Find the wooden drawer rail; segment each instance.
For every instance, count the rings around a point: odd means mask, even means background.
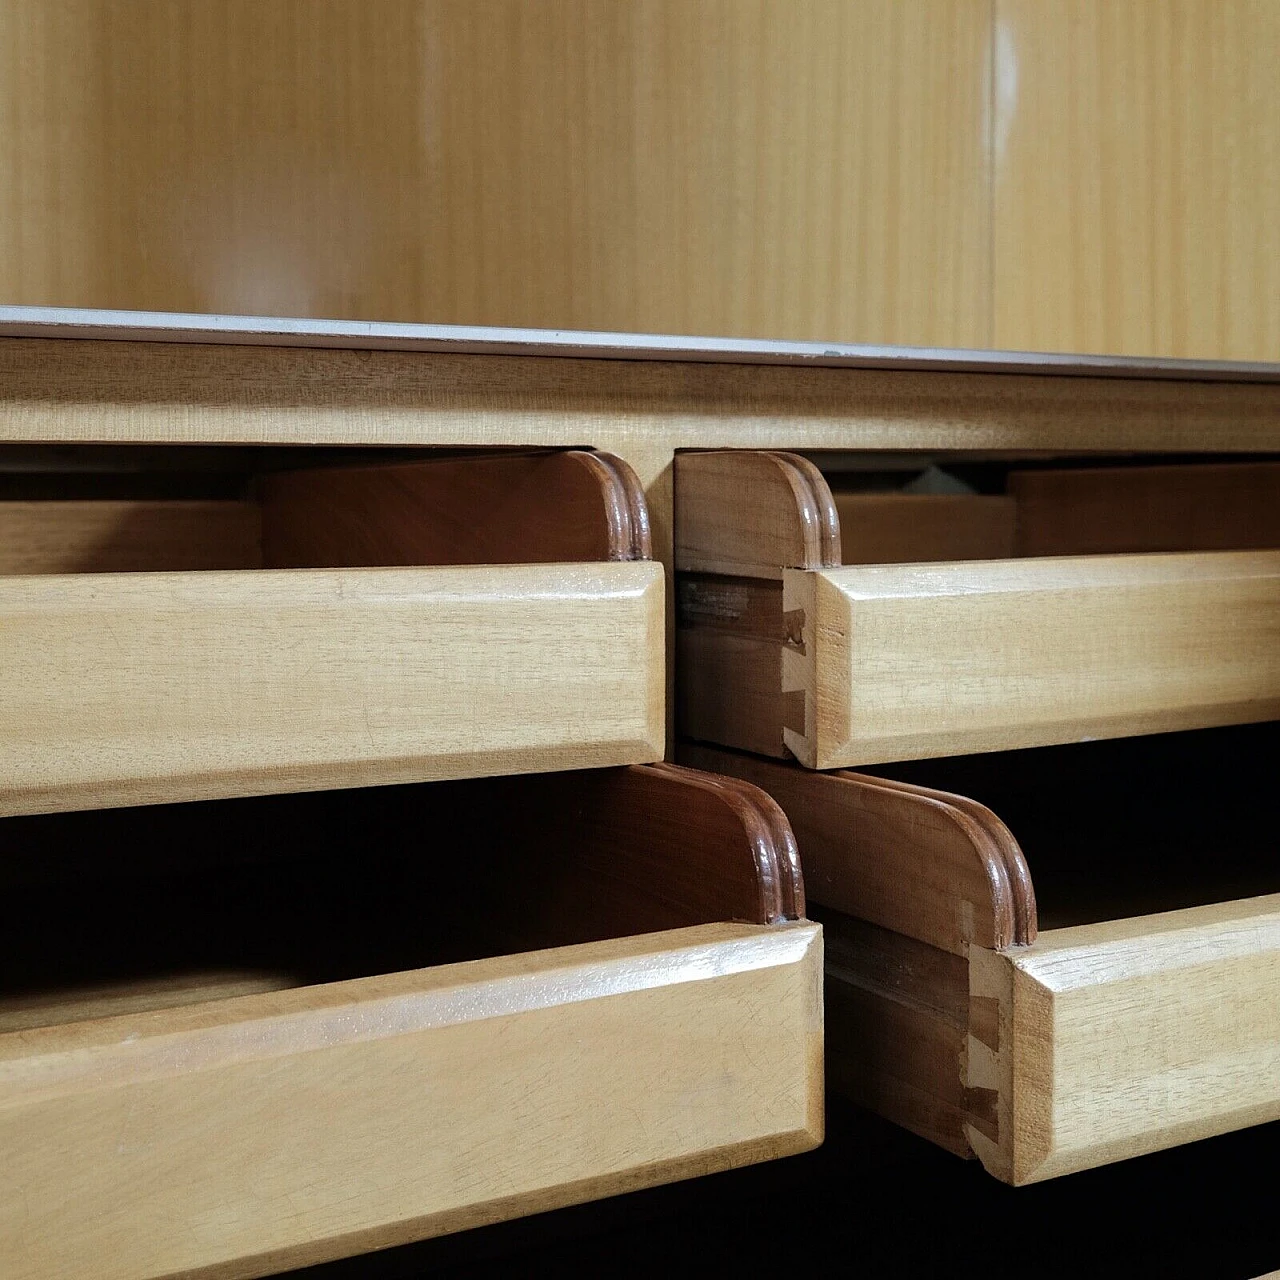
[[[117,811],[99,815],[96,875],[79,844],[88,814],[10,820],[1,876],[17,927],[5,937],[5,993],[0,1009],[0,1270],[7,1277],[253,1276],[807,1149],[822,1135],[821,930],[805,922],[795,843],[778,806],[750,785],[664,764],[570,774]],[[182,835],[159,863],[155,839]],[[117,848],[123,861],[110,878],[101,868]]]
[[[852,772],[814,773],[799,766],[712,748],[687,746],[681,759],[762,785],[782,805],[796,830],[814,912],[826,929],[828,1075],[833,1087],[960,1155],[976,1154],[995,1176],[1015,1184],[1033,1182],[1280,1117],[1280,893],[1220,902],[1222,896],[1280,887],[1274,868],[1274,835],[1265,835],[1252,871],[1232,877],[1232,839],[1248,840],[1215,817],[1215,806],[1249,804],[1249,785],[1209,786],[1194,768],[1155,774],[1201,811],[1192,821],[1180,812],[1153,833],[1144,803],[1126,826],[1099,800],[1094,818],[1086,794],[1066,799],[1086,815],[1069,826],[1072,838],[1087,841],[1089,820],[1097,824],[1098,852],[1081,849],[1084,875],[1047,874],[1048,887],[1068,889],[1041,899],[1072,924],[1040,931],[1029,863],[1004,823],[979,802],[931,788]],[[1047,829],[1065,820],[1058,789],[1042,784],[1033,793]],[[1182,874],[1183,896],[1202,905],[1147,914],[1172,899]],[[1191,833],[1179,852],[1175,824],[1186,820]]]
[[[249,502],[0,502],[0,789],[0,813],[11,814],[638,762],[661,757],[664,739],[664,616],[662,568],[652,562],[644,496],[630,468],[605,454],[566,452],[485,456],[268,475]]]
[[[681,454],[676,466],[677,729],[685,737],[798,760],[817,769],[1264,720],[1280,716],[1280,550],[1250,550],[842,565],[838,502],[813,464],[792,454],[728,451]],[[1241,489],[1258,488],[1258,468],[1244,466]],[[1119,506],[1131,499],[1132,485],[1116,485]],[[1280,469],[1262,468],[1273,486]]]

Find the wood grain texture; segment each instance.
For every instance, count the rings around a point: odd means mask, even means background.
[[[326,0],[143,9],[109,0],[7,0],[0,8],[0,293],[5,301],[606,329],[985,346],[990,328],[990,175],[987,148],[991,4],[930,0],[906,8],[890,0],[655,3],[387,0],[374,11]]]
[[[0,1025],[36,1025],[213,999],[212,988],[261,981],[263,991],[725,921],[772,925],[803,916],[804,892],[795,840],[778,805],[750,784],[662,764],[541,774],[32,816],[6,822],[0,888],[9,916],[0,984]]]
[[[0,575],[251,568],[261,565],[261,517],[255,503],[230,501],[0,501]]]
[[[1280,8],[1263,0],[995,0],[993,345],[1023,349],[1276,360],[1280,354],[1280,91],[1273,69],[1280,44]]]
[[[168,858],[125,879],[71,862],[83,815],[44,815],[18,824],[37,865],[4,880],[7,900],[24,923],[7,934],[5,987],[35,981],[36,994],[0,995],[0,1128],[20,1136],[0,1180],[0,1267],[6,1275],[254,1275],[807,1148],[821,1139],[821,937],[815,926],[786,923],[804,910],[795,841],[778,806],[750,785],[665,763],[531,777],[509,777],[120,811],[107,817],[113,844],[172,844]],[[79,969],[138,975],[88,993],[75,985]],[[63,1193],[72,1184],[92,1214],[68,1221]],[[191,961],[212,959],[234,969],[191,977]],[[617,1092],[620,1084],[649,1094],[638,1108]],[[58,885],[58,921],[40,915]],[[75,948],[58,937],[69,915]],[[462,962],[415,967],[431,956]],[[290,972],[266,971],[279,956]]]
[[[1219,552],[1184,555],[1091,557],[915,566],[858,566],[784,575],[784,613],[804,611],[803,646],[783,650],[783,691],[801,689],[806,695],[805,732],[784,731],[786,746],[808,767],[823,768],[1270,719],[1280,715],[1280,561],[1275,552]]]
[[[291,976],[248,971],[241,973],[188,973],[116,983],[100,983],[79,988],[61,988],[15,996],[6,992],[0,999],[0,1034],[177,1007],[283,989],[297,985]]]
[[[637,468],[653,501],[653,477],[670,467],[672,450],[715,448],[1069,451],[1266,451],[1280,441],[1280,406],[1274,385],[1242,383],[744,365],[174,344],[95,340],[14,338],[0,340],[0,439],[4,442],[498,445],[524,447],[591,446],[618,454]]]
[[[675,570],[761,578],[780,578],[782,568],[818,568],[840,563],[841,532],[838,514],[826,481],[813,463],[791,452],[731,451],[691,452],[678,455],[674,462],[676,539],[674,558]]]
[[[971,998],[968,956],[974,948],[1022,946],[1036,937],[1036,904],[1027,865],[1015,840],[993,812],[966,798],[894,781],[847,772],[821,773],[740,753],[683,744],[678,757],[691,765],[733,774],[767,790],[784,808],[801,848],[812,914],[824,927],[828,1080],[830,1088],[957,1154],[971,1157],[970,1128],[992,1141],[1000,1140],[1000,1093],[991,1080],[969,1074],[969,1063],[999,1048],[996,1001],[981,993]]]
[[[992,1087],[969,1087],[965,1082],[972,1014],[967,959],[858,919],[824,909],[817,914],[824,930],[827,1087],[962,1157],[974,1156],[966,1130],[973,1128],[996,1139],[999,1095]]]
[[[1280,21],[1266,0],[920,0],[644,3],[387,0],[375,14],[328,0],[143,10],[109,0],[6,0],[0,12],[0,295],[19,302],[890,342],[924,345],[1276,359],[1280,353],[1277,93],[1271,73]]]
[[[1015,506],[1012,497],[860,493],[837,492],[832,496],[839,515],[842,564],[950,561],[1010,558],[1014,553]]]
[[[609,455],[568,450],[534,454],[430,460],[352,468],[322,468],[266,475],[260,482],[264,565],[279,568],[638,560],[650,558],[652,545],[643,490],[629,465]]]
[[[613,764],[659,758],[664,741],[663,580],[660,565],[638,564],[264,571],[237,573],[28,577],[0,582],[5,678],[1,706],[3,811],[8,813]]]
[[[821,938],[814,925],[722,925],[410,972],[0,1036],[0,1131],[6,1158],[0,1171],[0,1238],[6,1275],[23,1280],[49,1276],[150,1277],[190,1270],[223,1277],[256,1275],[814,1147],[821,1137]],[[147,1199],[147,1230],[138,1230],[138,1198]]]
[[[1012,471],[1007,486],[1017,505],[1017,555],[1041,555],[1272,548],[1280,546],[1280,463],[1262,462],[1140,467]]]
[[[1035,902],[1025,859],[999,818],[970,799],[906,783],[845,772],[819,773],[738,753],[686,745],[681,760],[739,775],[768,790],[787,812],[800,843],[813,915],[825,930],[829,1080],[831,1087],[960,1155],[977,1154],[995,1175],[1018,1184],[1067,1173],[1279,1117],[1275,989],[1280,953],[1280,895],[1035,933]],[[1146,804],[1117,816],[1101,789],[1077,792],[1079,778],[1038,791],[1044,829],[1062,825],[1061,802],[1079,794],[1091,816],[1077,828],[1094,847],[1077,851],[1071,866],[1088,877],[1094,911],[1113,909],[1113,890],[1139,865],[1163,893],[1183,875],[1208,896],[1239,873],[1236,830],[1219,812],[1232,794],[1219,785],[1235,773],[1229,765],[1195,774],[1205,791],[1176,806],[1177,817],[1157,828]],[[1026,889],[1010,875],[1004,898],[1023,903],[1022,922],[1000,911],[999,877],[1014,856]],[[1205,845],[1197,809],[1212,813],[1222,846]],[[1125,784],[1144,794],[1164,778],[1157,766]],[[1015,928],[995,950],[983,943],[994,925]],[[1216,866],[1219,884],[1189,863],[1207,859]],[[1185,849],[1166,834],[1174,826],[1187,830]],[[1264,844],[1257,870],[1272,866]]]
[[[805,891],[796,841],[783,811],[767,793],[745,782],[667,763],[437,784],[413,794],[413,821],[436,830],[466,830],[471,864],[491,863],[494,873],[472,896],[484,901],[486,926],[495,928],[502,950],[527,949],[730,920],[770,925],[805,917]],[[521,849],[518,863],[501,853]]]
[[[1044,933],[1031,948],[1002,955],[974,955],[978,983],[1000,1000],[1001,1047],[996,1067],[1010,1124],[1001,1143],[971,1133],[974,1148],[993,1174],[1020,1185],[1280,1117],[1280,1010],[1274,997],[1280,978],[1280,895]]]
[[[788,641],[788,621],[782,614],[782,585],[779,581],[678,573],[675,644],[675,725],[680,736],[707,742],[723,742],[768,755],[782,754],[781,726],[804,730],[804,695],[783,695],[782,653]]]
[[[1020,849],[996,816],[974,801],[851,772],[815,773],[795,765],[693,744],[681,744],[677,758],[694,767],[741,778],[766,791],[784,810],[801,847],[809,898],[816,903],[963,957],[971,944],[1000,950],[1035,937],[1035,899]],[[1007,864],[1012,857],[1021,865],[1012,875]]]

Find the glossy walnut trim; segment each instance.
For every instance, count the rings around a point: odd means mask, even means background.
[[[263,526],[263,562],[266,567],[328,567],[641,560],[651,558],[652,548],[647,508],[640,482],[629,465],[614,456],[578,450],[529,453],[500,453],[349,468],[317,468],[264,476],[259,487]]]
[[[612,769],[478,780],[431,788],[421,799],[420,820],[447,826],[464,804],[473,838],[490,851],[524,846],[518,892],[512,892],[510,867],[487,894],[491,913],[502,903],[504,927],[522,931],[521,945],[547,945],[546,939],[570,937],[576,941],[725,920],[773,924],[804,917],[805,894],[796,841],[782,809],[766,792],[743,781],[666,763]],[[537,937],[522,933],[536,923]]]
[[[783,568],[821,568],[840,564],[840,520],[831,492],[817,466],[797,454],[768,451],[724,451],[679,453],[675,460],[675,566],[677,571],[777,579]]]
[[[800,846],[809,895],[814,904],[862,919],[962,957],[971,944],[997,950],[1033,942],[1037,929],[1036,901],[1026,860],[1012,833],[990,809],[967,798],[911,784],[851,772],[815,773],[793,764],[696,744],[681,744],[677,757],[688,765],[741,779],[767,792],[781,806]]]

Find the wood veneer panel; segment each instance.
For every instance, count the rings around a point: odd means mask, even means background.
[[[1017,553],[1021,555],[1077,555],[1093,553],[1147,552],[1271,548],[1280,546],[1280,463],[1262,462],[1011,471],[1008,479],[1009,493],[1017,505]]]
[[[891,0],[770,0],[760,5],[493,0],[468,6],[440,0],[389,0],[374,10],[267,0],[249,7],[136,9],[95,0],[5,0],[0,22],[0,292],[7,301],[260,314],[294,314],[633,331],[839,338],[960,346],[987,345],[990,327],[990,176],[986,137],[990,5],[934,0],[905,8]]]
[[[850,493],[836,492],[833,499],[840,518],[842,564],[883,563],[1000,559],[1014,556],[1015,505],[1012,498],[1004,496]]]
[[[269,567],[332,567],[376,565],[445,565],[649,559],[652,549],[643,490],[628,464],[606,454],[567,450],[533,454],[482,456],[358,467],[319,468],[267,475],[259,484],[263,515],[264,563]]]
[[[994,813],[964,798],[851,772],[815,773],[795,765],[694,744],[681,744],[678,758],[696,767],[739,777],[763,789],[779,803],[796,833],[812,901],[963,957],[971,944],[997,950],[1029,941],[1035,934],[1035,899],[1020,849]]]
[[[1280,348],[1280,96],[1273,67],[1280,42],[1280,9],[1250,0],[1194,0],[1174,5],[1152,0],[995,0],[993,138],[994,346],[1053,351],[1277,360]]]

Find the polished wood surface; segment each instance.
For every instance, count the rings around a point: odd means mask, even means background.
[[[800,842],[812,915],[824,926],[828,1082],[831,1088],[961,1156],[972,1155],[971,1126],[995,1140],[998,1092],[983,1081],[971,1086],[967,1079],[971,1035],[992,1048],[999,1047],[996,1001],[970,995],[968,958],[972,949],[1022,947],[1037,937],[1037,906],[1027,862],[1014,836],[991,810],[965,797],[899,781],[846,771],[823,773],[738,752],[683,743],[678,757],[692,765],[733,774],[767,790],[783,806]]]
[[[1280,553],[1218,552],[1194,554],[1071,557],[923,565],[856,566],[786,574],[782,613],[803,612],[802,645],[783,649],[783,691],[804,690],[805,729],[783,728],[783,743],[806,766],[823,768],[1264,720],[1280,716]]]
[[[993,1174],[1020,1185],[1280,1117],[1275,1058],[1279,896],[1243,897],[1276,884],[1274,837],[1266,796],[1275,726],[1260,727],[897,766],[896,773],[971,779],[1026,835],[1026,858],[1006,824],[982,803],[917,783],[846,772],[821,773],[728,751],[686,746],[681,758],[732,772],[767,788],[783,806],[800,839],[812,909],[825,930],[830,1085],[958,1154],[977,1154]],[[1043,896],[1049,918],[1080,922],[1037,931],[1036,898]],[[1010,932],[1009,902],[1022,905],[1023,923]],[[1148,915],[1159,902],[1196,905]]]
[[[1009,1029],[1010,1042],[990,1064],[998,1080],[1011,1139],[995,1143],[981,1133],[970,1134],[976,1151],[991,1171],[1019,1185],[1280,1117],[1280,1007],[1274,997],[1280,977],[1280,895],[1048,932],[1024,952],[971,954],[973,994],[999,1000],[1001,1025]]]
[[[332,467],[268,474],[259,482],[264,566],[289,568],[385,565],[528,563],[649,559],[652,549],[647,509],[638,478],[626,462],[609,455],[567,450],[535,454],[482,456],[358,467]]]
[[[200,478],[199,465],[184,473],[179,455],[169,454],[163,464],[132,461],[134,476],[111,476],[109,454],[89,463],[52,452],[44,457],[45,473],[12,472],[3,477],[13,486],[38,484],[47,496],[39,501],[0,498],[0,575],[252,568],[316,568],[643,560],[653,555],[648,511],[640,481],[627,463],[611,455],[578,450],[502,451],[460,457],[423,455],[419,460],[361,466],[315,465],[304,471],[268,471],[251,484],[254,500],[75,499],[62,496],[77,486],[133,480],[134,485],[165,480],[165,463],[187,482]],[[223,485],[245,483],[235,473]]]
[[[295,0],[142,7],[103,0],[6,0],[0,9],[0,296],[5,302],[279,314],[1263,360],[1280,360],[1280,189],[1275,180],[1280,100],[1269,72],[1280,38],[1275,7],[1255,0],[979,0],[642,3],[394,0],[372,9]]]
[[[1008,558],[1014,554],[1015,503],[1011,497],[999,496],[837,492],[833,495],[840,522],[842,564],[969,560]]]
[[[840,519],[825,481],[815,464],[793,453],[727,450],[681,453],[674,462],[676,544],[674,551],[675,570],[778,579],[784,567],[816,568],[840,563]]]
[[[990,8],[960,0],[752,3],[656,3],[395,0],[372,7],[290,1],[141,7],[98,0],[8,0],[1,6],[0,295],[3,301],[607,329],[987,346],[990,323],[989,168],[986,141]]]
[[[870,521],[889,563],[838,565],[843,527],[825,478],[795,454],[723,452],[680,454],[676,461],[676,731],[683,737],[773,756],[793,755],[809,767],[827,769],[878,762],[1264,720],[1280,711],[1280,672],[1275,663],[1280,574],[1275,552],[1042,557],[895,563],[924,546],[893,508],[897,495],[875,498],[861,515]],[[1215,545],[1267,540],[1272,466],[1253,464],[1221,467],[1104,469],[1097,472],[1029,473],[1012,488],[1029,494],[1029,530],[1057,519],[1071,529],[1091,515],[1097,528],[1075,533],[1085,550],[1126,541],[1125,522],[1147,531],[1134,534],[1139,550],[1186,536]],[[1046,495],[1079,490],[1124,510],[1053,514]],[[1013,502],[998,498],[998,532],[1006,546],[1014,539]],[[933,551],[943,551],[949,522],[916,521]],[[1208,507],[1213,485],[1236,509],[1218,525]],[[957,540],[970,553],[982,537],[960,519]],[[990,499],[927,497],[947,510]],[[1143,498],[1169,528],[1142,522]],[[870,517],[888,508],[891,513],[878,527]]]
[[[138,1278],[198,1269],[209,1275],[252,1276],[806,1149],[821,1137],[821,940],[816,925],[720,925],[415,971],[0,1036],[3,1147],[0,1237],[7,1277]]]
[[[261,565],[261,513],[256,503],[235,501],[75,500],[33,501],[0,500],[0,575],[230,569]]]
[[[8,675],[0,707],[12,767],[0,789],[0,811],[16,813],[66,808],[634,762],[662,755],[665,609],[662,567],[644,562],[652,543],[639,479],[620,458],[574,451],[488,455],[268,474],[259,481],[260,502],[0,502],[0,530],[11,539],[0,553],[0,614],[6,619],[0,643]]]
[[[662,756],[664,735],[663,580],[661,565],[637,563],[36,576],[0,580],[0,608],[6,676],[0,698],[2,810],[9,813],[572,767],[628,763]]]
[[[58,1011],[96,998],[137,997],[127,1011],[198,1001],[205,986],[264,977],[273,985],[306,985],[413,967],[733,920],[776,925],[803,917],[806,898],[794,836],[777,802],[748,782],[660,763],[596,769],[20,817],[6,821],[0,889],[12,909],[0,993],[3,1008],[23,1016],[44,1004]],[[117,925],[126,915],[137,922],[129,931]],[[190,1000],[169,998],[186,985]]]
[[[784,810],[802,848],[809,900],[964,957],[972,944],[996,950],[1030,942],[1036,935],[1036,901],[1021,849],[994,813],[962,797],[849,771],[815,773],[786,762],[689,743],[679,746],[677,758],[693,766],[741,778],[768,792]]]
[[[0,1175],[0,1267],[6,1276],[156,1276],[191,1270],[251,1276],[811,1148],[822,1136],[821,932],[806,922],[796,844],[778,805],[748,783],[661,765],[17,819],[10,826],[0,884],[14,914],[0,991],[0,1121],[7,1157]]]
[[[1114,467],[1015,470],[1008,476],[1008,490],[1017,507],[1017,555],[1075,555],[1103,552],[1149,552],[1280,547],[1280,462]]]
[[[1273,72],[1280,43],[1280,7],[1262,0],[997,0],[994,7],[993,344],[997,347],[1280,360],[1280,83]]]
[[[525,949],[728,920],[775,924],[805,917],[805,893],[797,843],[781,807],[764,791],[741,780],[665,763],[620,768],[473,780],[419,787],[412,795],[414,822],[443,831],[465,825],[471,863],[490,861],[495,871],[474,893],[485,905],[486,926],[500,929],[503,949]],[[511,865],[510,850],[520,850],[519,865]]]

